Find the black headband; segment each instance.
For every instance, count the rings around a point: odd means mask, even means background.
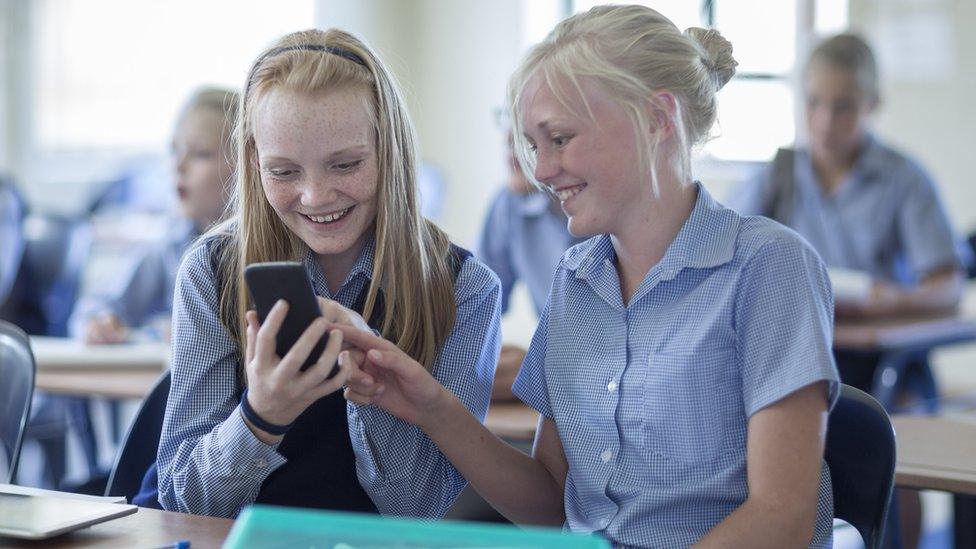
[[[339,47],[316,44],[299,44],[277,48],[267,52],[256,61],[248,78],[247,83],[247,89],[249,89],[255,74],[264,61],[269,58],[290,51],[313,51],[326,52],[338,56],[355,63],[365,68],[369,68],[360,56],[348,50]]]

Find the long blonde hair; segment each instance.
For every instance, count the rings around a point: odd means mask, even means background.
[[[363,42],[343,30],[303,30],[284,36],[258,57],[249,73],[235,135],[238,158],[237,183],[231,206],[234,216],[213,231],[227,239],[221,249],[219,278],[225,281],[220,291],[220,318],[243,350],[246,334],[244,315],[250,306],[250,296],[242,278],[245,265],[257,262],[299,260],[307,247],[280,219],[266,199],[261,183],[251,118],[259,101],[277,87],[304,93],[319,93],[348,89],[363,90],[374,124],[379,171],[373,276],[368,288],[362,317],[371,318],[382,290],[383,321],[380,333],[429,369],[455,322],[454,276],[449,263],[450,243],[446,234],[420,215],[416,185],[418,152],[416,135],[398,86],[389,70]]]
[[[524,88],[534,76],[540,75],[563,106],[573,110],[570,94],[582,99],[586,112],[575,114],[593,119],[580,82],[583,78],[595,80],[628,113],[640,144],[641,160],[647,167],[654,192],[657,196],[656,155],[662,142],[662,132],[654,132],[654,142],[647,137],[658,125],[646,112],[645,103],[654,100],[654,91],[669,91],[677,103],[672,122],[678,143],[671,167],[681,180],[690,180],[690,148],[705,139],[716,118],[716,92],[733,77],[737,63],[732,56],[732,45],[713,29],[691,28],[683,33],[668,19],[653,9],[636,5],[617,6],[598,6],[560,22],[543,41],[530,50],[510,80],[508,91],[516,152],[526,174],[534,174],[535,160],[523,131],[519,102]],[[658,105],[664,113],[669,111],[666,105]]]

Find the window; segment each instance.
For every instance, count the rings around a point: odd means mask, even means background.
[[[717,160],[754,162],[768,160],[777,148],[792,143],[797,135],[798,91],[794,77],[798,59],[802,57],[815,32],[823,34],[843,30],[847,24],[848,0],[800,0],[790,1],[744,0],[646,0],[637,2],[661,11],[683,30],[692,26],[715,27],[733,44],[735,57],[739,64],[736,75],[718,95],[719,107],[718,121],[713,130],[713,139],[703,147],[703,155]],[[573,11],[581,11],[603,2],[588,0],[575,0],[572,4]],[[811,12],[813,21],[806,22],[807,12]]]
[[[167,145],[177,109],[193,89],[206,83],[240,88],[250,63],[263,48],[284,33],[314,26],[314,0],[293,0],[276,4],[254,0],[172,0],[165,2],[133,2],[126,0],[44,0],[31,3],[31,94],[34,102],[28,128],[34,153],[86,150],[160,151]]]

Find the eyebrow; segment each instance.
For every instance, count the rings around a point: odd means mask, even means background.
[[[370,152],[368,144],[356,144],[340,149],[329,154],[326,158],[326,160],[331,160],[349,154],[358,154]],[[263,162],[294,162],[294,160],[287,157],[275,155],[269,155],[262,158]]]

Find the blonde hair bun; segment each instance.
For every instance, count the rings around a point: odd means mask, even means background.
[[[717,90],[721,88],[731,80],[735,73],[738,65],[732,54],[733,50],[732,44],[715,29],[708,29],[697,27],[690,27],[683,33],[690,38],[692,42],[698,45],[701,52],[701,61],[711,75]]]

